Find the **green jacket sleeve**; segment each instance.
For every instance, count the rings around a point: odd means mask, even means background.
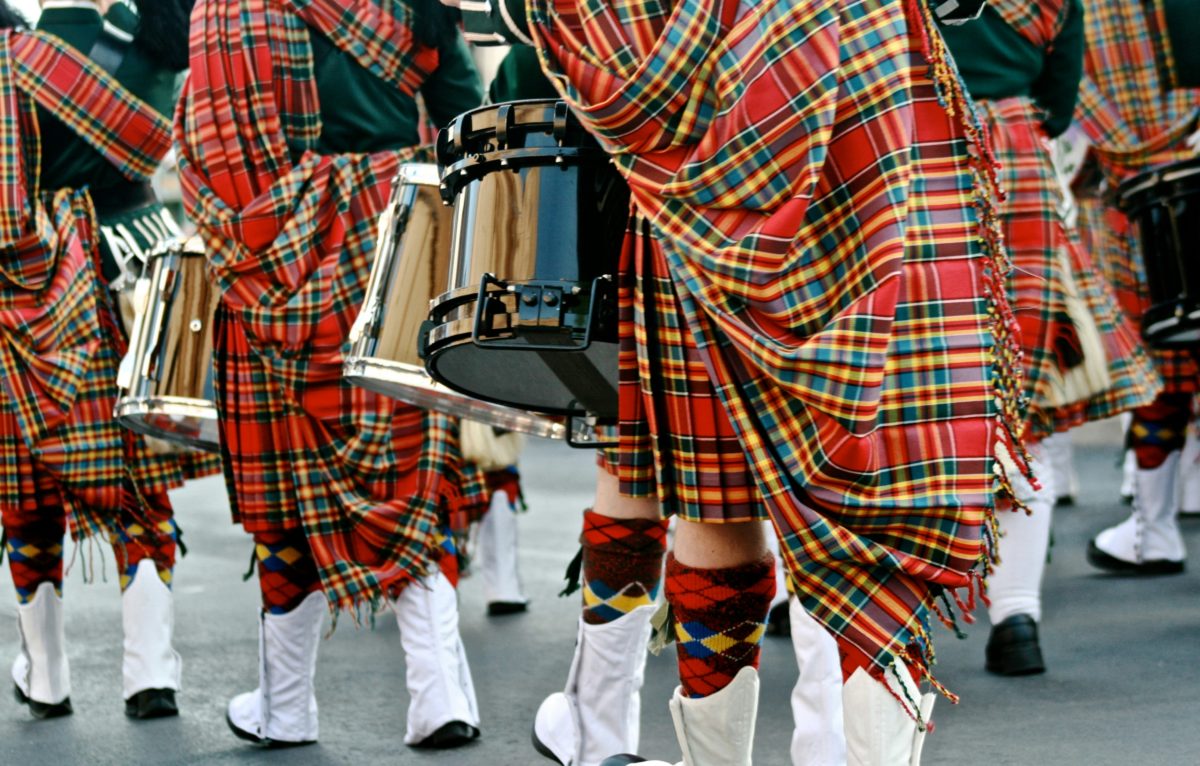
[[[439,67],[421,88],[427,110],[432,121],[439,126],[445,125],[458,115],[480,106],[483,100],[483,90],[480,78],[464,40],[456,34],[453,44],[439,50]]]
[[[1043,125],[1050,136],[1055,137],[1063,133],[1069,127],[1077,98],[1083,73],[1085,37],[1081,0],[1071,0],[1066,23],[1045,59],[1041,73],[1032,88],[1032,96],[1047,115]]]
[[[1175,70],[1170,73],[1173,88],[1200,88],[1200,5],[1193,0],[1163,0],[1164,4],[1168,35]]]
[[[489,90],[489,99],[494,103],[526,99],[557,99],[559,94],[542,71],[536,52],[530,47],[517,45],[512,47],[501,63]]]

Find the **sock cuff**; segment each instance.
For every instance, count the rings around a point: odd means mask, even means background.
[[[589,509],[584,512],[584,521],[581,543],[586,548],[595,549],[599,548],[631,555],[651,555],[660,556],[665,552],[668,523],[666,519],[654,520],[637,518],[631,519],[620,519],[606,516]]]

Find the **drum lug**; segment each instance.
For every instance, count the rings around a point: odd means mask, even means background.
[[[594,416],[588,415],[586,416],[568,416],[567,421],[567,426],[565,439],[568,446],[579,449],[599,449],[614,448],[618,446],[618,442],[614,440],[608,441],[601,439],[597,429],[602,423]]]

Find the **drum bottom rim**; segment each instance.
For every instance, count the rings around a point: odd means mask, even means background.
[[[205,401],[181,397],[141,397],[128,396],[120,398],[114,408],[114,416],[121,425],[139,434],[161,439],[199,451],[216,453],[220,451],[219,440],[190,436],[156,427],[146,422],[144,418],[151,415],[162,415],[180,417],[190,417],[214,423],[219,419],[215,405]]]
[[[439,383],[410,365],[375,357],[347,357],[343,365],[343,378],[352,384],[410,405],[483,422],[498,427],[536,437],[558,440],[566,439],[567,427],[542,413],[524,410],[472,396]],[[449,401],[462,402],[469,409],[473,402],[477,409],[466,414],[441,410],[436,404]],[[397,395],[395,389],[382,387],[380,383],[390,383],[401,387],[409,396]],[[446,398],[435,399],[421,394],[435,391]],[[377,373],[374,378],[369,373]]]

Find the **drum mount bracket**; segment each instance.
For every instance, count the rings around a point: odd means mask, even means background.
[[[564,312],[584,289],[575,283],[550,280],[536,280],[509,283],[499,279],[492,274],[486,272],[481,278],[472,333],[472,342],[479,347],[515,346],[527,350],[550,351],[578,351],[590,348],[593,333],[600,321],[606,296],[605,287],[612,284],[612,276],[606,275],[595,278],[591,284],[588,321],[582,339],[575,343],[531,343],[527,338],[523,340],[503,337],[491,327],[494,315],[510,312],[507,305],[493,297],[498,293],[516,295],[517,308],[514,325],[529,330],[556,331],[564,329],[563,320]]]

